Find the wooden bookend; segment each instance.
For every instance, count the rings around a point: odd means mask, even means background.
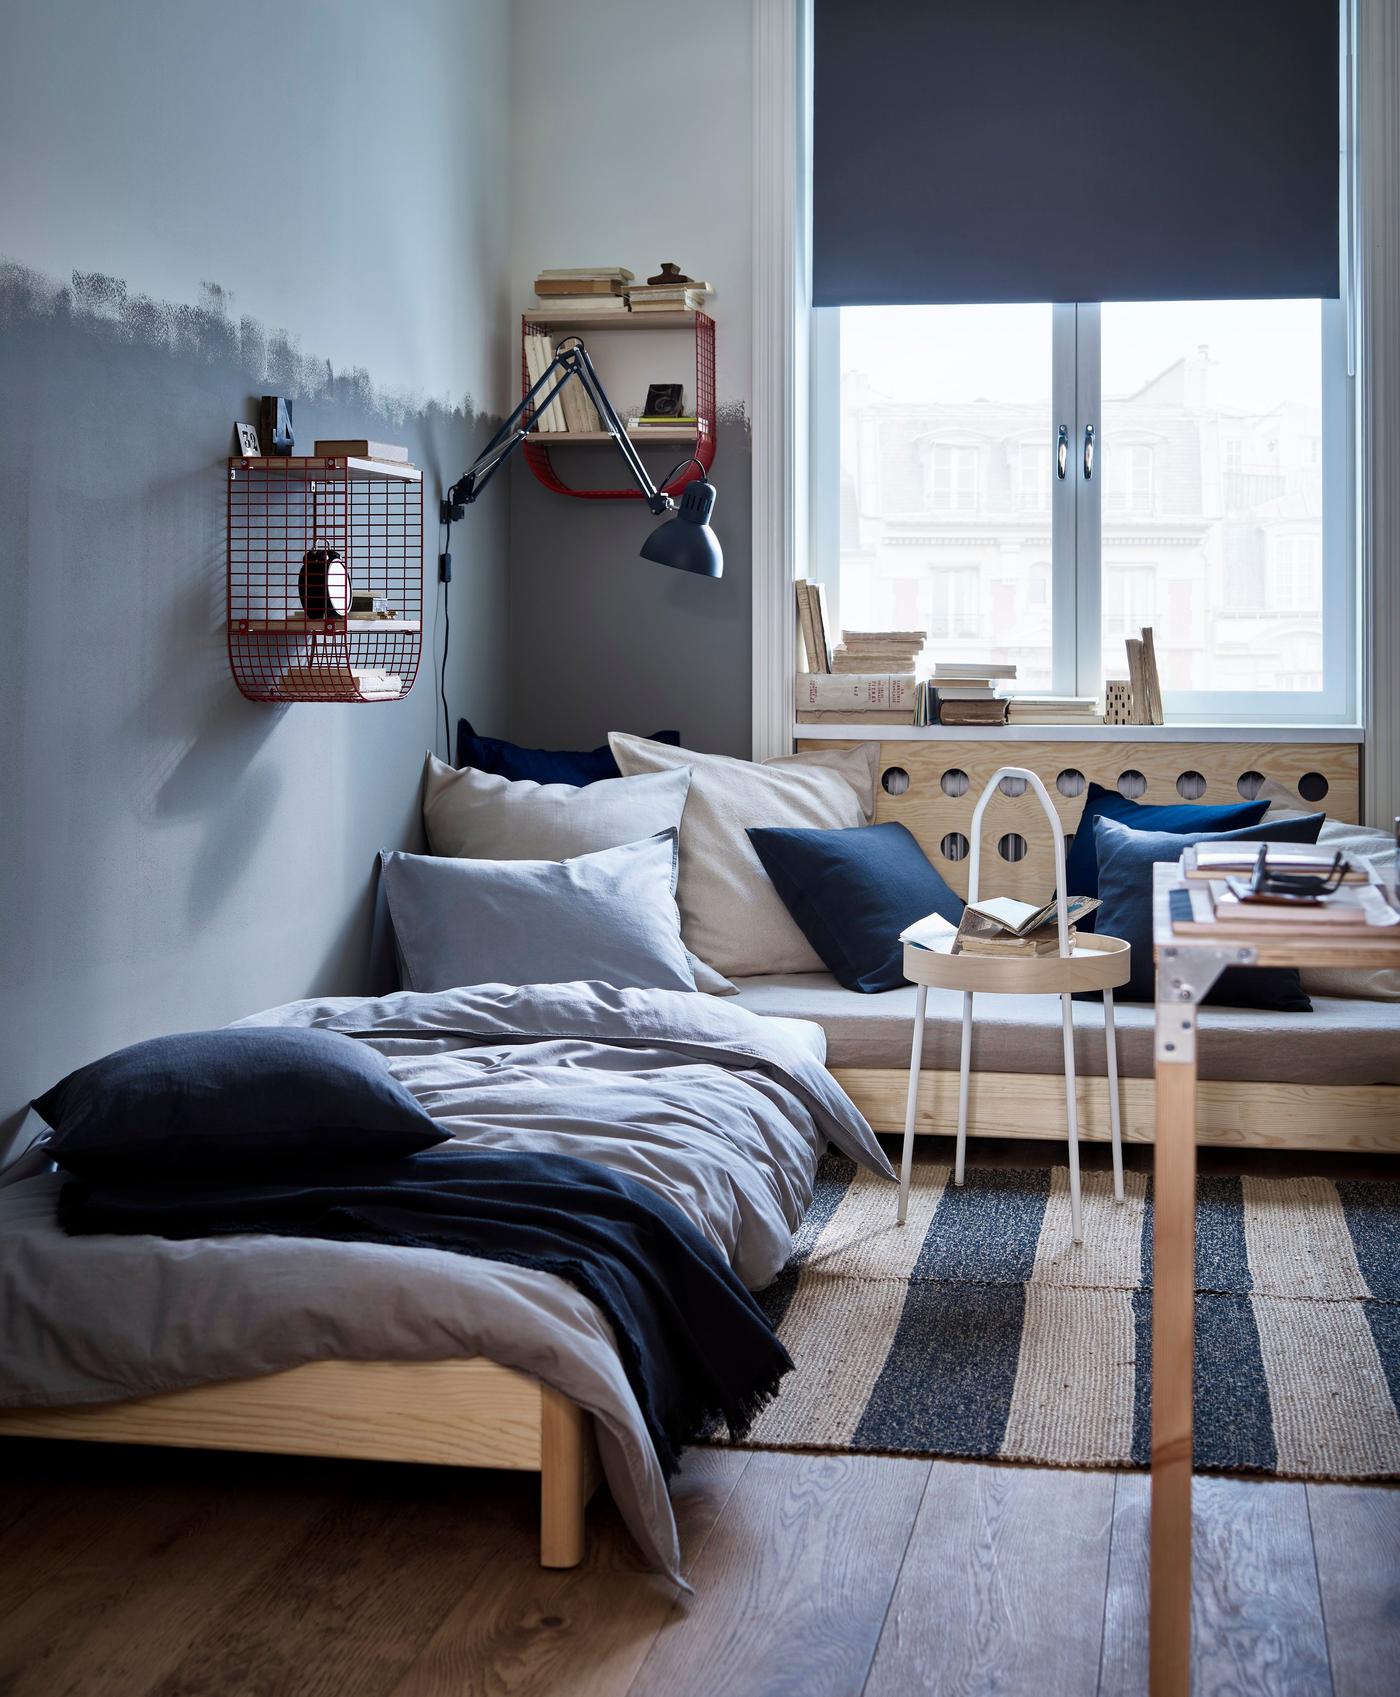
[[[1164,719],[1160,681],[1155,654],[1153,627],[1142,627],[1140,637],[1146,699],[1147,716],[1143,722],[1162,726]]]
[[[1147,701],[1145,673],[1143,659],[1143,649],[1141,639],[1128,638],[1125,642],[1132,698],[1132,724],[1145,725],[1151,722]]]

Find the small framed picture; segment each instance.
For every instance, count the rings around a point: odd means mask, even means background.
[[[241,423],[235,424],[239,453],[245,457],[261,457],[261,448],[257,428],[253,425]]]

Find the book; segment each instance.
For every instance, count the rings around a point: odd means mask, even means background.
[[[1007,703],[1004,698],[994,698],[984,701],[954,701],[944,702],[940,693],[939,704],[939,723],[946,725],[1000,725],[1006,723]]]
[[[555,296],[539,301],[552,313],[567,313],[572,316],[587,317],[605,317],[628,312],[629,304],[626,296]]]
[[[797,675],[795,682],[796,707],[800,711],[899,711],[912,723],[916,677],[912,673],[897,675],[855,675],[827,674],[809,671]]]
[[[989,685],[966,685],[940,686],[938,693],[941,701],[971,701],[996,699],[996,691]]]
[[[701,422],[696,415],[633,415],[626,420],[627,429],[646,429],[656,427],[697,427]]]
[[[627,268],[615,266],[613,267],[543,268],[537,274],[538,278],[553,280],[586,280],[609,279],[629,283],[634,280],[635,274]]]
[[[915,669],[917,656],[909,651],[898,652],[864,651],[854,652],[838,647],[831,655],[831,669],[836,672],[851,673],[866,673],[878,671],[909,671]]]
[[[956,937],[957,928],[949,921],[935,912],[907,926],[899,935],[898,940],[918,948],[929,950],[947,949]]]
[[[1156,725],[1164,724],[1161,689],[1156,660],[1153,627],[1142,627],[1140,633],[1142,667],[1146,696],[1147,717],[1144,722]]]
[[[1400,922],[1400,915],[1386,903],[1378,888],[1368,885],[1346,888],[1314,902],[1279,903],[1244,899],[1239,888],[1229,880],[1222,883],[1211,883],[1210,890],[1215,916],[1219,923],[1251,928],[1258,926],[1333,931],[1340,927],[1375,927]]]
[[[1377,940],[1389,936],[1400,923],[1400,914],[1388,904],[1376,885],[1358,893],[1365,898],[1361,913],[1305,930],[1296,923],[1296,910],[1275,908],[1266,910],[1276,917],[1236,922],[1243,905],[1238,903],[1222,912],[1205,883],[1183,884],[1168,891],[1169,913],[1174,934],[1208,937],[1226,935],[1257,937],[1262,943],[1271,940]]]
[[[914,723],[912,713],[908,710],[863,709],[846,708],[838,710],[798,710],[795,718],[800,723],[858,724],[862,727],[882,724],[908,726]]]
[[[972,954],[1006,958],[1032,958],[1059,954],[1058,930],[1052,929],[1027,938],[993,937],[960,934],[952,952],[960,954]],[[1068,947],[1072,953],[1076,942],[1076,933],[1071,927],[1067,935]]]
[[[534,287],[537,295],[543,297],[580,297],[603,296],[623,293],[626,288],[625,282],[617,277],[581,277],[557,278],[542,275],[535,280]]]
[[[807,592],[809,587],[808,580],[799,577],[794,584],[798,623],[803,645],[807,672],[820,674],[826,671],[818,652],[812,604]]]
[[[407,464],[409,458],[408,449],[402,445],[375,441],[371,439],[356,438],[352,439],[315,439],[314,452],[317,457],[345,457],[368,458]]]
[[[966,680],[978,681],[1015,678],[1017,671],[1015,664],[984,662],[940,662],[935,664],[932,675],[935,680],[961,681]]]
[[[1145,725],[1152,723],[1147,702],[1146,680],[1141,638],[1126,638],[1125,644],[1130,680],[1132,707],[1131,724]]]
[[[980,919],[1013,936],[1024,936],[1047,924],[1056,925],[1060,903],[1057,897],[1039,905],[1008,897],[990,897],[968,904],[966,911],[973,913]],[[1097,897],[1071,896],[1063,902],[1067,924],[1074,924],[1102,905]]]
[[[831,624],[826,602],[825,585],[819,581],[809,580],[807,594],[811,603],[816,634],[818,655],[824,669],[828,674],[834,670],[831,640]],[[912,670],[912,664],[902,670]]]
[[[1182,857],[1182,874],[1191,879],[1219,880],[1231,874],[1248,876],[1256,862],[1261,844],[1244,842],[1231,845],[1192,844],[1187,846]],[[1331,872],[1334,857],[1303,846],[1267,844],[1269,866],[1278,871],[1296,874],[1324,875]],[[1344,877],[1344,885],[1368,884],[1373,880],[1365,866],[1349,865]]]

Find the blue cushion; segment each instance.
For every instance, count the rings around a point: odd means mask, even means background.
[[[929,861],[913,835],[900,823],[891,823],[835,829],[750,828],[747,833],[778,894],[818,955],[846,989],[863,992],[887,991],[904,984],[900,930],[935,911],[956,925],[965,905]]]
[[[1099,895],[1094,823],[1099,816],[1114,819],[1135,830],[1177,834],[1192,832],[1225,832],[1253,826],[1263,818],[1269,804],[1267,800],[1230,804],[1147,804],[1133,801],[1090,781],[1079,823],[1067,854],[1066,879],[1069,894],[1089,896]],[[1099,917],[1096,913],[1082,929],[1094,930]]]
[[[1299,815],[1235,831],[1182,833],[1137,831],[1102,816],[1094,824],[1101,905],[1096,914],[1099,933],[1127,940],[1132,946],[1131,980],[1115,994],[1127,1002],[1153,1000],[1152,893],[1154,864],[1177,861],[1188,844],[1256,840],[1266,842],[1316,843],[1325,814]],[[1296,968],[1229,968],[1223,973],[1206,1000],[1227,1005],[1304,1012],[1313,1006],[1304,992]]]
[[[505,740],[478,736],[464,717],[458,721],[456,766],[471,767],[515,781],[526,780],[542,784],[563,783],[581,787],[600,780],[619,778],[621,773],[608,745],[585,751],[564,751],[524,747]],[[675,745],[680,743],[679,731],[664,730],[653,733],[650,740]]]
[[[75,1071],[32,1103],[52,1129],[47,1149],[57,1163],[79,1177],[102,1180],[127,1178],[269,1176],[310,1167],[318,1171],[413,1154],[448,1139],[374,1049],[343,1034],[318,1028],[244,1026],[171,1035],[136,1043]]]

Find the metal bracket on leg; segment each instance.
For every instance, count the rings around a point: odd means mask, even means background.
[[[1255,948],[1246,946],[1219,947],[1209,946],[1180,947],[1168,945],[1159,950],[1154,1053],[1156,1062],[1194,1061],[1196,1057],[1196,1009],[1224,970],[1231,965],[1254,965],[1258,957]]]

